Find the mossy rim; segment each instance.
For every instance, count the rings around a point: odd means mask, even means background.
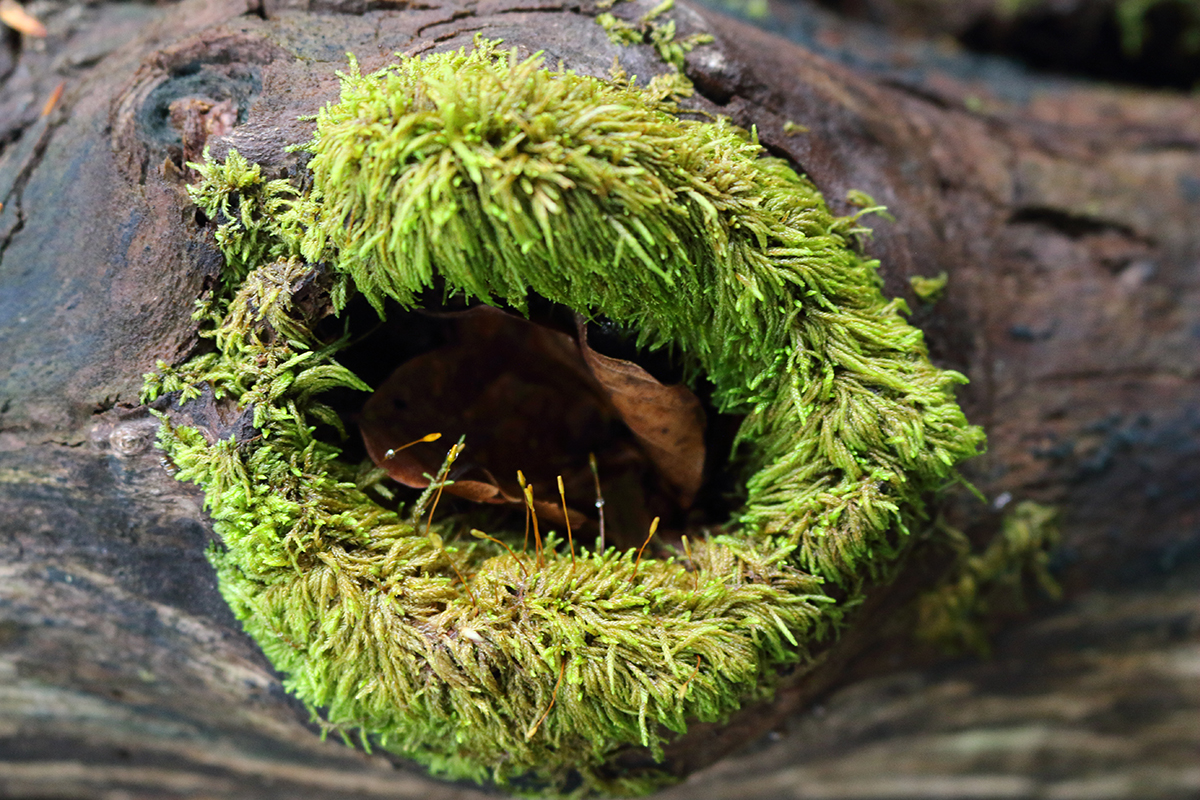
[[[211,391],[254,412],[255,438],[211,440],[195,427],[165,423],[161,439],[183,478],[201,484],[223,545],[211,553],[225,598],[297,695],[333,729],[351,730],[448,776],[493,780],[539,791],[642,794],[673,778],[655,767],[630,773],[609,768],[619,752],[642,747],[654,758],[693,721],[718,722],[745,703],[769,696],[781,667],[805,660],[811,646],[830,635],[867,585],[890,574],[924,514],[928,495],[956,479],[955,465],[981,448],[983,432],[967,423],[952,394],[963,376],[930,365],[921,333],[903,321],[903,302],[883,299],[875,266],[852,246],[857,220],[832,216],[816,188],[783,161],[765,156],[754,136],[726,122],[684,120],[672,98],[686,88],[670,77],[642,87],[618,75],[607,81],[552,69],[477,39],[475,49],[402,60],[373,75],[343,74],[341,101],[320,111],[310,152],[311,189],[262,179],[260,169],[231,152],[224,164],[206,163],[192,196],[218,227],[217,240],[227,258],[226,286],[201,308],[216,351],[148,376],[146,398],[178,390],[182,402]],[[425,521],[428,497],[404,516],[372,499],[336,446],[315,435],[316,425],[342,423],[318,398],[331,388],[368,388],[333,358],[344,343],[320,341],[295,294],[321,263],[333,269],[332,304],[339,309],[357,292],[378,309],[389,299],[411,308],[435,280],[472,301],[525,311],[533,294],[592,318],[602,315],[638,333],[640,347],[678,351],[712,381],[716,410],[745,415],[737,440],[749,451],[745,505],[722,533],[691,542],[672,557],[647,561],[632,549],[569,553],[559,531],[540,554],[516,551],[511,531],[455,542],[442,524]]]

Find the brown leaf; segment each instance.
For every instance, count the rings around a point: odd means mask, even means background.
[[[535,508],[540,518],[561,524],[565,518],[555,479],[564,477],[571,524],[577,533],[587,523],[589,536],[600,533],[599,525],[577,509],[591,506],[596,497],[588,454],[596,454],[606,502],[606,532],[609,543],[632,547],[643,541],[651,517],[662,515],[675,518],[692,503],[701,483],[705,453],[705,417],[699,401],[685,386],[665,386],[636,364],[597,353],[586,344],[583,323],[577,319],[578,340],[569,334],[484,305],[462,312],[426,316],[450,329],[451,343],[404,362],[365,404],[358,424],[370,458],[399,484],[424,489],[440,468],[448,445],[465,435],[466,449],[455,465],[446,492],[475,502],[523,506],[524,498],[515,476],[520,469],[535,488]],[[435,431],[444,434],[439,443],[420,442],[401,448]]]
[[[577,315],[578,345],[585,362],[605,392],[609,401],[642,446],[665,480],[678,491],[680,504],[685,508],[691,505],[702,483],[705,455],[705,415],[699,399],[684,385],[665,386],[636,363],[603,355],[588,347],[585,320]]]
[[[369,456],[395,480],[414,489],[427,486],[445,458],[445,444],[465,435],[467,447],[452,472],[446,492],[477,502],[520,505],[525,501],[515,476],[521,469],[535,487],[535,507],[540,517],[561,523],[564,519],[556,488],[556,476],[563,475],[573,497],[591,497],[591,479],[586,456],[604,446],[612,415],[579,358],[571,336],[483,305],[451,316],[458,341],[407,361],[398,368],[365,404],[359,424]],[[387,458],[387,452],[436,430],[445,434],[440,443],[418,443]],[[582,524],[587,517],[571,508],[571,524]]]
[[[47,30],[41,22],[31,15],[15,0],[0,0],[0,21],[21,33],[32,37],[43,38],[47,35]]]

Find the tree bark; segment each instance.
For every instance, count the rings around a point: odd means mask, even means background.
[[[886,293],[906,297],[937,361],[971,377],[962,397],[969,418],[989,431],[990,450],[966,469],[991,504],[948,500],[946,512],[978,539],[995,530],[1007,504],[1028,498],[1062,507],[1065,529],[1055,565],[1067,595],[997,633],[993,658],[946,660],[908,642],[909,598],[930,575],[918,571],[873,600],[816,672],[720,729],[702,729],[669,756],[680,775],[700,769],[739,745],[754,744],[663,795],[677,798],[941,797],[1194,797],[1200,790],[1200,493],[1200,99],[1035,79],[999,88],[962,70],[855,69],[704,10],[681,5],[672,12],[682,36],[707,30],[717,38],[687,56],[697,107],[755,129],[764,145],[811,177],[836,211],[848,214],[847,191],[861,189],[888,207],[895,220],[873,217],[867,251],[881,260]],[[197,345],[191,305],[220,269],[220,259],[187,198],[185,165],[204,141],[171,126],[171,103],[234,101],[238,124],[207,142],[219,153],[232,147],[282,173],[294,165],[284,146],[308,139],[310,123],[297,119],[337,97],[337,71],[352,51],[368,71],[403,53],[468,47],[477,32],[586,74],[606,75],[616,56],[628,73],[646,77],[667,70],[649,46],[617,47],[594,21],[595,7],[544,0],[289,3],[224,1],[157,6],[45,4],[48,40],[0,50],[0,602],[0,797],[476,797],[480,789],[438,783],[395,761],[323,739],[225,607],[203,552],[213,538],[196,488],[172,480],[153,445],[156,423],[136,401],[144,372],[185,357]],[[932,306],[913,295],[909,278],[949,274],[945,297]],[[655,3],[618,5],[617,14],[635,20]],[[46,114],[42,106],[62,80],[63,96]],[[848,50],[868,42],[838,28]]]

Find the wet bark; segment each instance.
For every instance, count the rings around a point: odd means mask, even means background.
[[[745,711],[726,730],[698,730],[671,764],[682,774],[710,765],[728,751],[755,742],[667,795],[668,797],[1193,797],[1200,789],[1200,99],[1021,77],[1016,84],[987,83],[968,69],[906,70],[903,64],[845,65],[702,10],[681,6],[674,12],[680,36],[710,30],[717,38],[687,57],[687,75],[697,84],[697,106],[755,128],[764,144],[812,177],[837,211],[855,188],[888,206],[895,219],[870,218],[887,293],[906,296],[937,360],[972,379],[961,396],[971,418],[989,430],[990,450],[967,469],[991,505],[951,500],[947,512],[980,539],[995,528],[1007,504],[1028,498],[1062,507],[1065,539],[1054,564],[1066,589],[1062,604],[1040,603],[998,632],[992,660],[946,660],[907,643],[905,599],[930,577],[918,569],[887,596],[878,595],[816,673],[782,692],[774,704]],[[629,73],[645,77],[666,70],[649,47],[612,45],[592,18],[595,10],[550,0],[46,5],[44,44],[11,38],[0,48],[0,797],[478,797],[478,789],[440,784],[380,756],[322,739],[218,596],[204,552],[213,537],[199,495],[170,478],[153,446],[154,421],[135,403],[143,373],[196,347],[192,305],[221,263],[185,194],[186,166],[206,132],[226,133],[218,114],[196,118],[226,101],[237,107],[229,134],[208,140],[286,172],[310,124],[298,119],[337,95],[336,71],[353,51],[366,69],[385,64],[389,54],[468,46],[477,31],[528,52],[543,50],[548,63],[605,75],[616,55]],[[911,277],[949,275],[945,296],[924,304],[911,292]],[[63,97],[47,114],[42,107],[61,80]],[[617,7],[633,20],[654,3]]]

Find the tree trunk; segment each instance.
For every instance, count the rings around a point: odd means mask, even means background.
[[[681,5],[672,12],[681,36],[708,31],[717,38],[686,58],[698,108],[729,116],[813,179],[836,212],[848,214],[847,192],[860,189],[888,207],[895,220],[872,216],[866,250],[881,261],[886,293],[906,297],[937,361],[970,376],[962,397],[969,418],[989,431],[989,451],[965,470],[991,505],[955,500],[946,511],[978,539],[995,530],[1007,504],[1028,499],[1059,506],[1065,523],[1055,567],[1067,594],[1062,604],[1043,603],[996,635],[993,658],[945,660],[907,642],[911,598],[923,573],[874,598],[817,671],[720,729],[703,729],[670,755],[672,768],[684,775],[753,740],[749,747],[664,794],[677,798],[1193,797],[1200,792],[1200,454],[1200,99],[1020,76],[1000,87],[958,66],[918,72],[884,54],[859,71],[704,10]],[[136,401],[144,372],[186,356],[197,344],[191,306],[220,269],[220,259],[186,195],[186,166],[205,142],[203,105],[232,100],[238,123],[208,141],[284,171],[292,161],[284,146],[308,139],[312,124],[297,119],[335,98],[348,51],[368,70],[404,53],[469,46],[477,32],[587,74],[606,75],[616,56],[629,74],[645,77],[667,70],[649,45],[616,46],[594,20],[596,8],[545,1],[252,3],[229,1],[162,6],[41,4],[50,35],[43,43],[9,37],[0,51],[0,609],[0,797],[475,797],[476,788],[441,784],[402,764],[325,740],[230,614],[203,553],[213,537],[196,488],[172,480],[153,444],[157,423]],[[945,296],[933,305],[914,295],[910,277],[949,274]],[[831,33],[852,58],[873,40],[839,28]],[[655,4],[634,1],[614,11],[633,21]],[[56,106],[42,108],[61,80],[66,88]]]

